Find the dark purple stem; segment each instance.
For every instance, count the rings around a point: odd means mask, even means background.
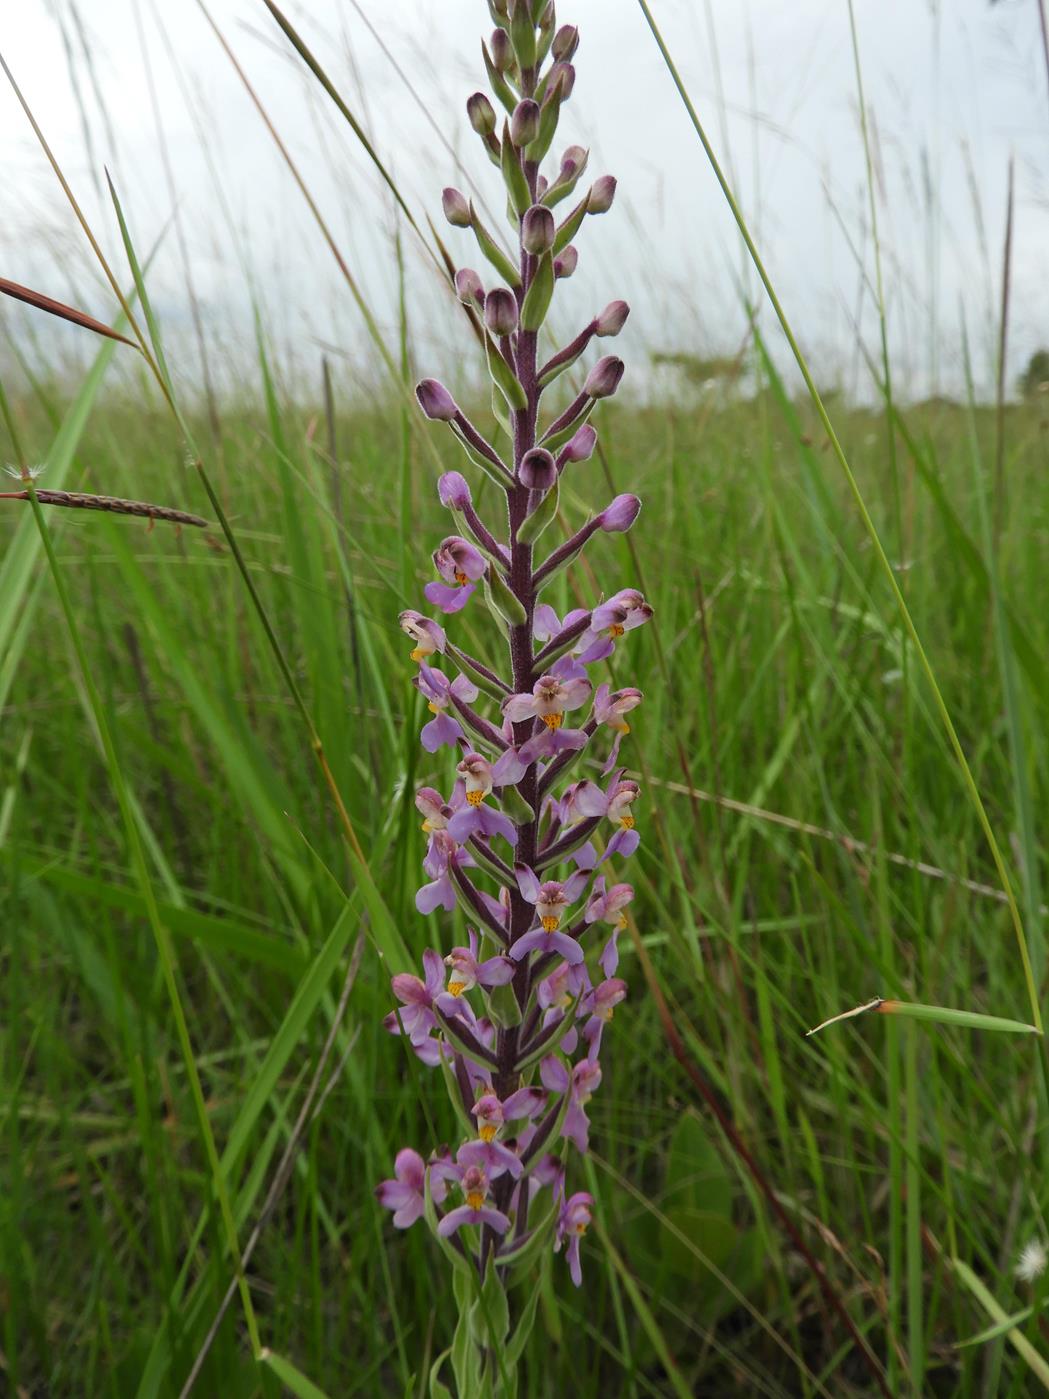
[[[543,436],[543,442],[568,428],[579,418],[591,401],[590,396],[582,391],[564,411],[547,429]]]
[[[477,713],[464,701],[452,693],[451,698],[454,707],[461,718],[476,734],[491,744],[500,752],[504,751],[509,745],[499,729],[487,719]]]
[[[478,837],[472,836],[469,843],[488,862],[499,871],[509,886],[516,883],[514,873],[510,868],[491,848],[489,844],[481,842]]]
[[[548,659],[555,659],[558,653],[564,649],[567,644],[585,632],[590,624],[592,613],[588,613],[569,626],[561,629],[539,652],[534,659],[535,668],[541,672]]]
[[[506,475],[508,485],[510,474],[509,469],[498,454],[461,410],[457,410],[454,422],[462,436],[475,450]]]
[[[471,667],[496,687],[508,695],[513,692],[507,682],[497,675],[481,662],[450,643],[447,643],[446,648],[447,654],[460,663],[461,668],[468,671]]]
[[[544,868],[562,859],[592,834],[599,824],[601,818],[596,817],[588,819],[571,829],[566,835],[542,852],[536,870],[537,874]]]
[[[478,891],[471,881],[458,866],[453,864],[450,868],[452,878],[477,917],[499,942],[505,946],[508,940],[506,932],[491,916]]]
[[[585,544],[590,537],[601,528],[601,516],[596,516],[548,556],[535,575],[535,586],[539,587],[559,568],[573,557]]]
[[[596,320],[589,324],[577,337],[553,356],[539,371],[540,382],[546,380],[549,375],[563,365],[570,364],[581,355],[593,337],[597,324]]]
[[[549,763],[542,776],[539,783],[539,793],[540,801],[548,793],[560,774],[578,755],[578,750],[568,750],[555,758]],[[593,736],[597,727],[596,719],[590,718],[583,726],[582,731],[586,734],[588,739]]]
[[[462,509],[462,513],[467,524],[477,541],[505,566],[509,564],[509,554],[505,546],[498,542],[481,520],[472,504],[468,503]]]

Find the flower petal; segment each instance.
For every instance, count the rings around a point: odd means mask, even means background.
[[[500,836],[512,847],[516,845],[518,837],[517,831],[513,823],[502,813],[488,807],[478,808],[480,819],[480,827],[483,834],[490,839],[496,835]]]
[[[505,956],[500,954],[478,964],[476,971],[478,981],[482,986],[490,987],[507,984],[512,978],[516,970],[512,962]]]
[[[460,674],[451,682],[450,692],[465,703],[471,703],[477,699],[479,692],[477,687],[464,674]]]
[[[527,771],[527,766],[522,760],[517,750],[509,746],[500,756],[492,766],[491,773],[493,785],[499,787],[517,784]]]
[[[514,871],[516,876],[519,889],[523,897],[530,903],[534,905],[538,901],[540,887],[538,877],[530,867],[524,864],[517,864]]]
[[[548,934],[541,928],[536,928],[513,943],[508,950],[508,955],[515,961],[520,961],[534,949],[547,947]]]
[[[571,904],[578,899],[589,882],[590,872],[579,867],[564,883],[564,892],[566,900]]]
[[[565,710],[575,709],[586,703],[590,696],[591,688],[589,681],[577,678],[569,680],[562,685],[561,699]]]
[[[640,844],[640,833],[635,829],[621,829],[612,836],[606,849],[605,858],[609,858],[614,855],[618,855],[624,858],[631,856],[637,849]]]
[[[576,786],[573,798],[573,805],[580,815],[586,818],[594,818],[602,816],[606,813],[608,805],[608,799],[604,792],[595,783],[588,781],[582,781]]]
[[[502,1106],[504,1117],[508,1122],[517,1119],[534,1117],[546,1104],[546,1094],[532,1085],[519,1090],[503,1101]]]
[[[455,813],[448,823],[448,831],[454,841],[458,844],[463,845],[475,834],[480,830],[481,823],[480,808],[468,806]]]
[[[503,704],[502,713],[513,723],[521,722],[536,715],[537,711],[537,700],[533,694],[512,694]]]
[[[578,942],[565,933],[555,932],[549,937],[549,946],[551,951],[556,951],[572,966],[580,964],[584,959],[584,951]]]
[[[417,892],[415,899],[416,909],[422,914],[430,914],[439,906],[450,912],[454,912],[456,905],[455,891],[446,873],[432,883],[422,886]]]
[[[455,614],[464,608],[475,588],[473,582],[460,586],[452,586],[432,581],[424,587],[424,595],[430,603],[438,607],[446,614]]]
[[[445,713],[441,713],[423,727],[420,733],[420,742],[427,752],[434,753],[444,746],[454,747],[464,736],[462,728],[457,721]]]
[[[570,1077],[567,1069],[561,1059],[554,1055],[548,1055],[541,1060],[540,1067],[540,1077],[544,1086],[552,1092],[563,1093],[567,1091],[570,1085]]]

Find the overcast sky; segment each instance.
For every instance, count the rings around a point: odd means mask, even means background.
[[[236,347],[251,343],[251,294],[299,372],[312,374],[322,346],[332,346],[355,376],[376,378],[363,322],[297,187],[196,0],[13,0],[0,20],[0,48],[116,264],[119,244],[100,184],[103,164],[111,168],[143,251],[163,235],[150,280],[187,372],[194,368],[181,248],[170,214],[177,203],[190,270],[216,360],[237,363]],[[1049,102],[1035,0],[855,0],[864,76],[874,136],[887,294],[898,372],[910,396],[958,384],[961,313],[964,308],[982,382],[988,382],[1010,156],[1015,159],[1017,190],[1011,373],[1049,333]],[[867,344],[876,343],[871,298],[860,294],[859,255],[872,265],[847,0],[651,0],[702,119],[728,166],[776,283],[825,383],[865,384],[854,328],[858,311]],[[592,171],[617,174],[622,198],[578,239],[581,264],[557,314],[567,329],[619,294],[635,308],[623,345],[642,382],[653,349],[733,354],[745,333],[744,295],[755,286],[720,194],[635,0],[562,0],[559,18],[579,22],[583,38],[564,137],[590,146]],[[364,123],[420,220],[438,209],[443,184],[466,184],[460,158],[494,207],[498,180],[464,119],[463,101],[483,81],[478,38],[491,27],[482,0],[289,0],[287,10]],[[393,342],[396,294],[390,201],[352,134],[288,47],[260,0],[213,0],[210,11],[263,99],[385,333]],[[21,110],[2,84],[0,272],[109,316],[114,311]],[[462,340],[418,241],[404,232],[416,361],[452,373]],[[441,226],[458,261],[479,265],[470,235]],[[148,76],[151,71],[171,169],[168,183]],[[4,305],[8,326],[26,324]]]

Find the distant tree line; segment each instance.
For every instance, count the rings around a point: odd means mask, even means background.
[[[1040,348],[1031,355],[1026,368],[1019,378],[1018,385],[1020,392],[1025,399],[1033,399],[1037,394],[1049,393],[1049,349]]]

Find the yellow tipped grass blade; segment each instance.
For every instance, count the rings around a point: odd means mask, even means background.
[[[329,1399],[325,1392],[286,1359],[267,1348],[263,1348],[258,1355],[259,1363],[272,1371],[289,1392],[299,1399]]]
[[[1040,1035],[1041,1031],[1034,1025],[1011,1019],[958,1009],[898,1001],[879,997],[828,1019],[806,1032],[807,1038],[834,1024],[868,1013],[885,1014],[978,1030],[986,1030],[1004,1033]]]

